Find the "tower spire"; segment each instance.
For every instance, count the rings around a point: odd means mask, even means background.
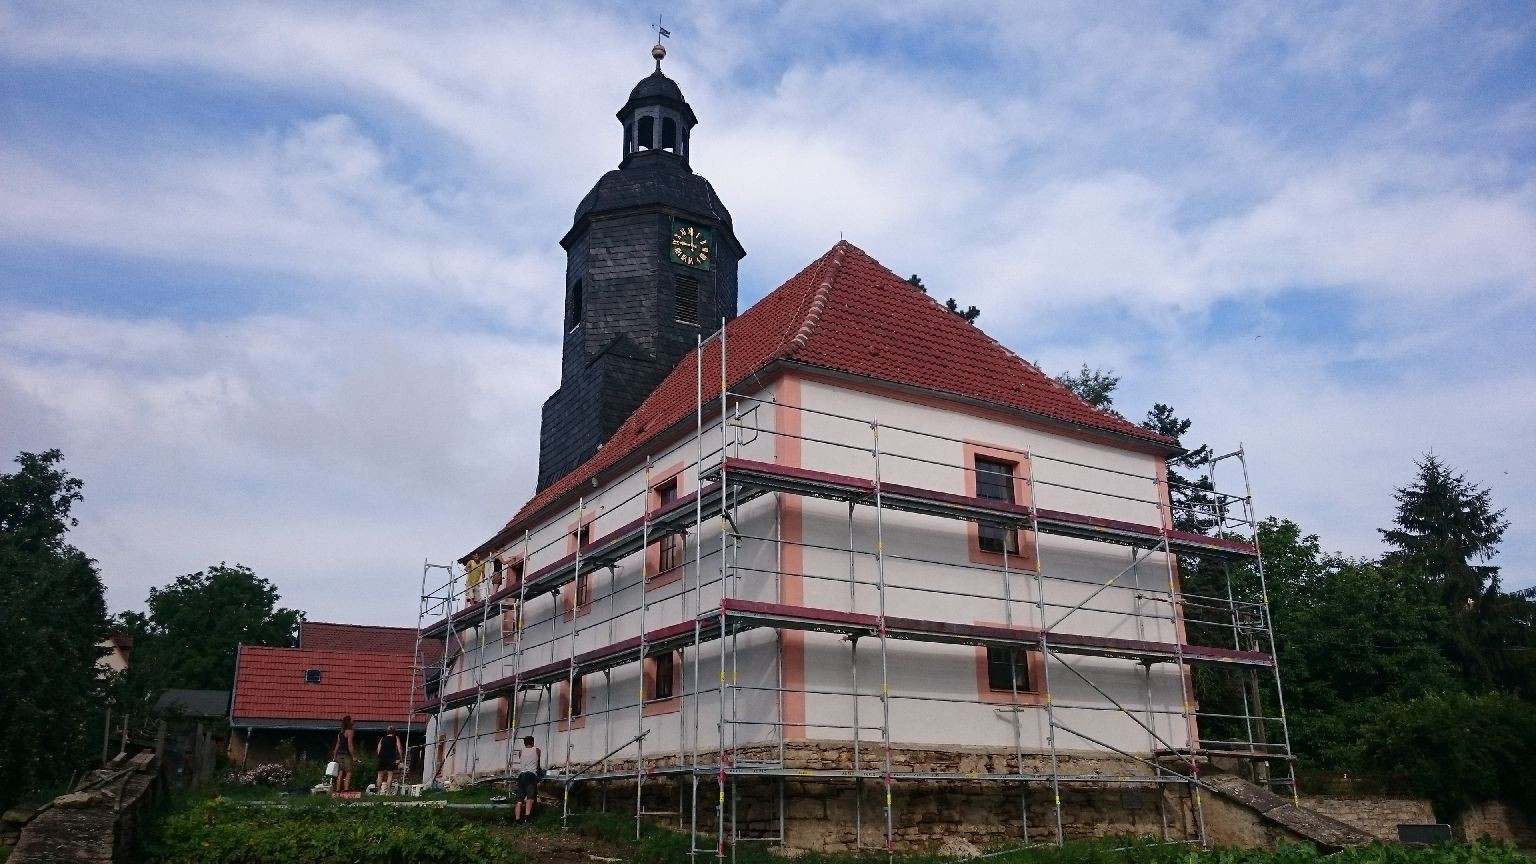
[[[670,32],[662,26],[662,16],[658,14],[658,19],[657,23],[652,25],[652,29],[656,32],[657,36],[656,44],[651,48],[651,54],[656,63],[656,73],[661,73],[661,62],[665,57],[667,52],[661,40],[670,37]]]

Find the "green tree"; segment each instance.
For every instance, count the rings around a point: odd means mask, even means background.
[[[1382,563],[1440,600],[1452,622],[1444,642],[1446,653],[1457,662],[1470,686],[1480,690],[1511,688],[1536,698],[1536,676],[1532,676],[1532,650],[1536,645],[1532,630],[1533,611],[1529,592],[1512,595],[1500,591],[1499,568],[1489,564],[1508,525],[1502,509],[1494,510],[1490,491],[1472,483],[1431,453],[1418,460],[1415,479],[1395,492],[1397,504],[1393,527],[1380,531],[1389,548]]]
[[[1085,362],[1078,373],[1067,372],[1057,376],[1055,380],[1088,403],[1119,417],[1123,416],[1113,409],[1113,395],[1121,380],[1119,376],[1113,375],[1113,370],[1091,369]]]
[[[1383,561],[1420,577],[1439,590],[1446,605],[1454,609],[1472,606],[1499,589],[1498,567],[1486,564],[1496,553],[1496,548],[1508,526],[1503,510],[1493,510],[1490,491],[1472,484],[1431,453],[1415,463],[1419,471],[1413,482],[1396,490],[1397,509],[1393,528],[1380,531],[1390,548]]]
[[[971,305],[962,310],[955,298],[949,298],[944,305],[950,311],[958,315],[968,322],[973,323],[978,319],[981,313],[978,307]],[[922,279],[916,274],[912,274],[906,281],[915,288],[924,293],[928,293]]]
[[[280,598],[277,587],[245,566],[221,564],[179,577],[168,586],[150,589],[147,615],[135,612],[120,613],[116,623],[135,636],[135,663],[130,675],[144,692],[157,692],[163,688],[229,689],[233,686],[237,645],[242,644],[285,646],[293,644],[303,612],[276,606]]]
[[[1177,441],[1184,451],[1167,458],[1167,477],[1175,527],[1183,530],[1209,534],[1221,530],[1223,526],[1217,513],[1212,481],[1205,471],[1212,461],[1213,454],[1209,445],[1201,444],[1192,447],[1184,443],[1193,421],[1178,416],[1172,407],[1163,403],[1155,403],[1140,426]]]
[[[1305,534],[1295,522],[1271,517],[1260,523],[1259,538],[1294,744],[1297,754],[1311,767],[1356,771],[1375,768],[1362,757],[1360,730],[1373,716],[1409,700],[1460,689],[1456,667],[1437,648],[1449,624],[1443,608],[1393,571],[1370,562],[1322,553],[1317,535]]]
[[[34,792],[58,787],[91,759],[104,686],[95,664],[103,652],[97,646],[107,632],[104,590],[94,561],[66,541],[67,531],[78,524],[71,511],[83,498],[81,481],[71,477],[61,467],[63,456],[57,449],[38,454],[24,452],[17,457],[18,472],[0,475],[0,634],[0,762],[0,808]]]

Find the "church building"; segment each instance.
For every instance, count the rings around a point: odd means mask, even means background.
[[[542,788],[568,812],[600,807],[675,824],[711,853],[742,842],[827,850],[929,848],[950,833],[987,845],[1113,833],[1204,840],[1198,773],[1208,758],[1240,753],[1275,767],[1260,776],[1283,787],[1290,757],[1282,726],[1256,704],[1245,721],[1200,715],[1190,668],[1202,664],[1254,682],[1275,672],[1266,609],[1229,597],[1193,600],[1181,591],[1181,566],[1256,567],[1247,497],[1215,495],[1208,535],[1179,530],[1164,463],[1178,443],[1093,406],[850,243],[839,241],[738,316],[737,264],[746,252],[717,190],[689,167],[697,119],[677,84],[661,72],[661,46],[654,72],[639,81],[618,113],[621,159],[582,199],[561,242],[567,254],[561,383],[543,407],[537,489],[508,522],[468,554],[421,624],[420,638],[448,643],[440,683],[428,704],[428,782],[457,783],[506,775],[515,741],[533,735],[550,770]],[[1197,645],[1192,633],[1225,635]]]

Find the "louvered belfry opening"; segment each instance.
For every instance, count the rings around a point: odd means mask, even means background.
[[[675,279],[675,321],[690,325],[699,325],[699,283],[697,279],[689,276],[677,275]]]

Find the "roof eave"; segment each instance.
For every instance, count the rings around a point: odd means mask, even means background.
[[[582,486],[578,485],[537,510],[508,524],[489,539],[457,560],[460,565],[488,553],[540,522],[540,518],[567,505]],[[593,474],[592,478],[600,488],[604,480],[630,469],[643,460],[647,451],[655,446],[656,442],[669,440],[698,422],[696,416],[690,413],[671,425],[660,430],[645,440],[629,454],[607,468]],[[784,364],[782,358],[773,358],[762,366],[744,375],[730,386],[734,388],[744,381],[760,379],[759,387],[771,384],[773,374]],[[718,401],[711,401],[705,408],[703,417],[707,420],[714,416],[713,411],[718,409]],[[579,465],[573,472],[581,470]]]

